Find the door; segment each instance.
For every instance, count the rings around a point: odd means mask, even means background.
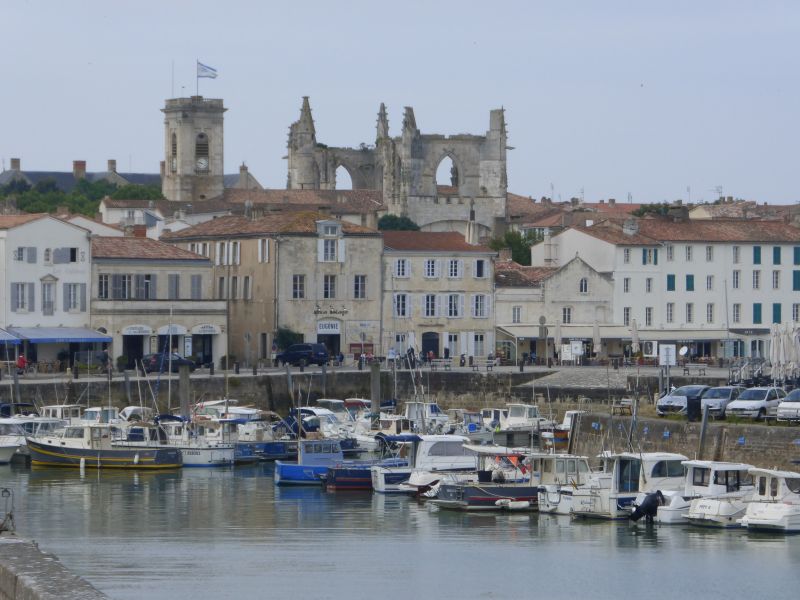
[[[432,352],[435,358],[439,358],[439,334],[435,332],[424,332],[422,335],[422,355],[427,357],[428,353]]]
[[[640,472],[641,462],[637,459],[620,458],[618,464],[618,492],[638,492],[639,488]]]

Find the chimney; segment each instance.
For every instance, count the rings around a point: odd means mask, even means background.
[[[633,218],[629,218],[624,221],[622,230],[624,235],[628,235],[628,236],[637,234],[639,230],[639,224],[637,219]]]
[[[10,168],[11,170],[20,171],[21,169],[21,162],[20,158],[11,158],[10,161]]]
[[[609,198],[608,203],[610,204],[608,205],[614,206],[616,202],[617,201],[613,198]]]
[[[500,249],[499,252],[498,261],[511,262],[512,258],[512,252],[510,248],[505,247]]]
[[[107,171],[109,172],[116,173],[117,169],[116,159],[108,159],[107,164]]]
[[[130,225],[126,225],[123,229],[124,233],[124,237],[134,237],[134,226]]]
[[[248,168],[245,163],[240,164],[239,172],[238,187],[242,189],[248,189],[249,178],[248,173]]]
[[[132,228],[133,237],[140,238],[147,238],[147,229],[146,225],[134,225]]]
[[[82,179],[86,177],[86,160],[73,160],[73,176],[77,179]]]
[[[165,161],[160,161],[160,176],[162,179],[162,181],[165,177]]]
[[[245,175],[248,173],[248,168],[246,164],[244,163],[241,164],[239,169],[240,175],[240,176]]]

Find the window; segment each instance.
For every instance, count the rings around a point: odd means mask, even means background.
[[[462,262],[457,259],[450,259],[448,265],[448,278],[461,278],[461,268]]]
[[[712,262],[713,260],[713,250],[714,250],[713,246],[708,245],[705,249],[706,255],[706,261],[708,262]]]
[[[173,300],[177,300],[180,296],[180,274],[168,274],[168,299]]]
[[[760,289],[760,270],[754,270],[752,276],[752,281],[753,289],[756,290]]]
[[[202,287],[202,275],[198,274],[191,275],[190,284],[191,289],[190,292],[192,300],[200,300],[203,298]]]
[[[686,313],[686,323],[691,323],[693,322],[694,312],[693,308],[693,303],[686,303],[685,311]]]
[[[753,324],[762,324],[762,307],[761,303],[753,303]]]
[[[354,299],[366,299],[366,275],[358,274],[354,276],[354,284],[353,295]]]
[[[407,294],[401,293],[394,295],[394,317],[409,317],[408,309],[408,305]]]
[[[629,264],[630,262],[631,249],[629,248],[624,248],[623,251],[623,261],[625,264]]]
[[[461,296],[458,294],[448,294],[448,318],[457,318],[461,316]]]
[[[793,249],[793,264],[796,265],[800,265],[800,246],[795,246]]]
[[[796,322],[800,321],[800,304],[796,303],[795,302],[792,306],[792,322]]]
[[[562,323],[567,324],[571,323],[571,307],[563,307],[562,310]]]
[[[667,261],[671,263],[674,259],[674,246],[670,244],[666,246]]]
[[[242,299],[247,300],[251,299],[251,280],[250,276],[244,276],[243,281],[243,286]]]
[[[486,278],[486,261],[483,259],[477,259],[474,264],[475,268],[474,269],[474,278]]]
[[[623,310],[623,324],[626,326],[630,326],[631,320],[631,307],[624,307]]]
[[[669,323],[673,323],[674,321],[674,303],[670,302],[666,304],[666,322]]]
[[[336,236],[338,232],[337,230],[337,226],[335,225],[324,225],[323,230],[323,235],[328,236]]]
[[[195,145],[195,168],[197,173],[209,173],[209,141],[208,136],[204,133],[199,133],[196,138]]]
[[[226,295],[225,277],[219,277],[218,281],[217,298],[220,299],[225,299]]]
[[[401,278],[405,278],[409,277],[408,264],[407,259],[401,258],[395,260],[395,277]]]
[[[522,307],[520,306],[513,306],[512,309],[512,323],[521,323],[521,313]]]
[[[688,244],[685,248],[685,252],[686,260],[687,262],[691,262],[693,257],[693,246],[689,245]]]
[[[438,275],[437,261],[433,259],[426,259],[425,264],[424,276],[427,278],[436,278]]]
[[[709,323],[714,323],[714,310],[715,306],[714,303],[708,303],[706,309],[706,322]]]
[[[46,248],[44,251],[43,256],[43,260],[44,264],[48,265],[52,264],[52,252],[51,248]]]
[[[269,262],[269,239],[263,238],[258,240],[258,261],[261,263],[265,263]]]
[[[642,253],[642,265],[652,264],[657,265],[658,263],[657,259],[658,255],[658,250],[649,248],[643,248]]]
[[[55,284],[52,282],[44,282],[42,285],[42,311],[44,315],[51,316],[54,314],[55,304]]]
[[[173,173],[177,172],[177,136],[174,131],[171,135],[171,141],[170,164],[170,169]]]
[[[436,294],[426,294],[425,297],[425,313],[424,313],[426,317],[436,317]]]
[[[109,299],[109,278],[108,274],[100,274],[98,277],[98,290],[97,295],[98,299]]]
[[[694,275],[690,274],[687,274],[685,279],[686,291],[694,291]]]
[[[732,249],[732,262],[737,265],[740,261],[740,253],[741,255],[740,249],[741,251],[740,246],[733,246]]]
[[[74,283],[65,284],[65,307],[67,311],[76,311],[80,310],[80,284]]]
[[[645,292],[647,293],[651,293],[652,291],[652,286],[653,280],[651,277],[647,277],[645,281]]]
[[[485,354],[484,345],[484,333],[475,333],[473,336],[474,352],[476,356],[481,356]]]
[[[741,323],[741,303],[734,303],[732,307],[732,317],[734,323]]]
[[[238,276],[232,276],[230,280],[230,298],[236,300],[234,299],[238,299]]]
[[[324,239],[323,242],[323,262],[337,262],[337,239]]]
[[[739,289],[740,287],[740,277],[741,273],[740,270],[734,270],[732,274],[732,285],[733,289]]]
[[[299,274],[294,274],[292,278],[292,299],[305,299],[305,275]]]
[[[711,291],[714,289],[714,276],[712,275],[707,275],[706,280],[706,290]]]
[[[773,270],[772,275],[772,288],[775,289],[780,289],[780,271],[776,270]]]
[[[133,298],[132,280],[132,276],[128,274],[115,274],[111,276],[111,295],[112,299],[118,299],[125,300]]]
[[[29,297],[28,286],[33,284],[17,283],[11,283],[11,311],[22,311],[33,310],[28,301]]]
[[[587,294],[588,292],[588,279],[584,277],[580,279],[579,284],[579,293],[583,294]]]
[[[628,276],[623,279],[623,292],[625,293],[629,293],[630,291],[630,286],[631,280]]]
[[[645,310],[645,323],[648,327],[653,325],[653,308],[651,307],[646,307]]]
[[[481,294],[473,295],[473,317],[478,318],[483,318],[487,317],[487,299],[485,295]]]
[[[155,275],[147,274],[136,274],[133,278],[133,289],[130,296],[138,300],[155,299]],[[170,288],[170,290],[174,290],[174,288]]]
[[[675,284],[676,276],[673,274],[668,274],[667,277],[667,291],[675,291],[676,287],[676,282]]]
[[[334,299],[336,296],[336,275],[323,275],[323,298],[328,299]]]
[[[761,247],[759,246],[754,246],[753,249],[753,264],[756,265],[760,265],[761,263]]]
[[[776,323],[780,324],[782,321],[781,317],[782,315],[782,307],[781,303],[773,303],[772,308],[772,323]]]
[[[780,265],[781,263],[781,247],[779,246],[774,246],[773,249],[773,265]]]

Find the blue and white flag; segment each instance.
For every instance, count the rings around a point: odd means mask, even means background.
[[[217,70],[211,67],[197,61],[197,78],[217,78],[218,75]]]

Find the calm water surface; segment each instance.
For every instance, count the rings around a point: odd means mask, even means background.
[[[541,597],[576,593],[589,598],[707,598],[795,598],[800,564],[800,537],[770,537],[738,531],[697,530],[685,527],[633,527],[625,523],[587,523],[535,514],[471,514],[441,511],[406,498],[355,492],[326,493],[320,489],[274,487],[271,464],[225,470],[189,469],[166,473],[91,472],[82,477],[78,471],[0,466],[0,484],[15,489],[17,532],[32,539],[114,599],[268,598],[291,594],[300,598],[394,598],[424,597],[438,600]]]

